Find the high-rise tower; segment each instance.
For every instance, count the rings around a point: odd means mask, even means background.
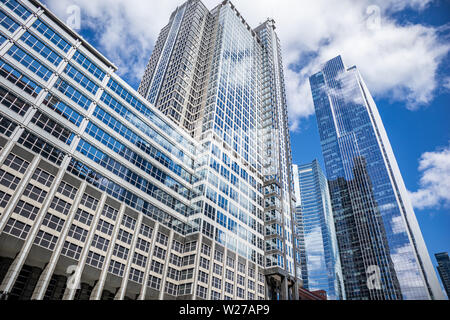
[[[363,80],[356,67],[346,68],[340,56],[325,63],[318,72],[310,77],[310,82],[329,185],[347,299],[442,299],[442,293],[401,175],[392,149],[376,106]]]
[[[270,19],[253,30],[230,1],[224,1],[209,12],[199,0],[189,0],[175,10],[167,26],[162,29],[139,88],[139,92],[171,119],[195,138],[202,146],[197,167],[199,178],[196,186],[204,195],[194,200],[204,210],[199,215],[211,230],[215,230],[214,236],[216,241],[264,266],[268,284],[267,291],[270,299],[296,297],[297,262],[293,218],[293,197],[291,165],[292,160],[287,120],[287,111],[280,43],[275,31],[274,21]]]

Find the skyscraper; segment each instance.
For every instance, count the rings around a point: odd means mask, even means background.
[[[297,166],[293,165],[294,175],[294,188],[297,201],[296,221],[302,228],[302,232],[299,236],[300,242],[303,244],[301,253],[306,263],[306,272],[302,273],[302,278],[305,288],[311,291],[324,290],[330,300],[340,300],[345,298],[339,254],[338,250],[333,216],[328,188],[327,180],[317,160],[315,160],[310,163]]]
[[[450,260],[447,252],[443,252],[441,253],[436,253],[435,256],[438,263],[438,264],[437,268],[446,292],[448,297],[450,297]]]
[[[310,77],[310,82],[329,186],[347,299],[443,299],[442,293],[410,201],[391,146],[376,106],[361,76],[356,67],[347,68],[339,56],[325,63],[318,72]]]
[[[290,150],[280,50],[273,23],[269,20],[254,30],[250,28],[231,3],[226,0],[209,12],[200,1],[189,0],[175,10],[168,25],[162,30],[139,90],[145,98],[129,86],[115,73],[116,67],[85,40],[74,32],[37,0],[0,0],[0,297],[14,299],[291,299],[297,297],[297,270],[292,216],[293,202]]]
[[[209,12],[199,0],[189,0],[174,11],[167,26],[162,29],[140,85],[139,92],[171,119],[195,138],[203,148],[197,170],[200,180],[195,184],[205,195],[196,199],[199,207],[203,208],[201,216],[208,230],[215,230],[215,240],[226,247],[252,259],[266,268],[268,296],[274,299],[294,297],[296,293],[297,269],[295,240],[293,220],[293,201],[290,140],[287,124],[287,110],[280,44],[276,34],[274,21],[270,19],[253,30],[230,1],[224,1]]]

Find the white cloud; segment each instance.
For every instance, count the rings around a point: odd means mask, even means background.
[[[400,24],[388,16],[407,7],[420,11],[425,9],[431,1],[413,0],[343,0],[337,1],[327,0],[303,1],[295,0],[260,0],[256,6],[254,0],[237,0],[233,2],[250,25],[255,27],[267,17],[274,17],[283,50],[290,120],[292,129],[297,129],[300,120],[314,113],[308,78],[323,62],[340,54],[348,65],[357,65],[373,95],[377,97],[388,97],[397,101],[404,102],[407,108],[415,109],[431,102],[437,85],[436,76],[438,68],[444,56],[449,52],[450,46],[447,42],[439,38],[439,29],[415,24]],[[171,13],[183,0],[150,1],[128,0],[47,0],[48,5],[64,20],[66,16],[66,8],[75,3],[82,8],[82,26],[89,26],[95,33],[102,52],[119,66],[119,73],[134,81],[141,77],[160,29],[167,24]],[[219,0],[204,0],[205,5],[210,9],[219,3]]]
[[[422,173],[419,190],[410,193],[411,199],[415,208],[420,209],[445,206],[446,207],[450,206],[450,144],[446,148],[433,152],[427,152],[422,155],[419,164],[419,169]]]

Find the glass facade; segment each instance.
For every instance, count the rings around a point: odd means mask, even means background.
[[[299,238],[302,245],[306,267],[302,274],[303,287],[311,291],[324,290],[329,300],[341,300],[345,299],[344,287],[342,280],[342,274],[338,249],[335,229],[330,197],[326,178],[317,160],[312,161],[314,162],[297,166],[293,165],[294,173],[294,182],[297,202],[296,221],[302,228]]]
[[[346,68],[340,56],[325,63],[318,72],[310,77],[310,81],[326,170],[343,273],[343,277],[347,299],[440,299],[442,295],[434,270],[390,144],[375,103],[356,67]]]
[[[209,12],[200,1],[190,0],[175,10],[168,25],[161,32],[138,93],[117,76],[115,66],[35,0],[0,0],[0,292],[2,299],[291,299],[296,298],[295,236],[292,217],[291,160],[280,49],[272,24],[264,24],[257,29],[264,41],[245,22],[232,4],[225,1]],[[70,267],[76,267],[75,287],[68,286]],[[263,92],[272,91],[273,114]],[[269,169],[265,154],[277,155]],[[270,134],[272,143],[261,143]],[[263,69],[272,73],[269,79]]]
[[[293,215],[292,163],[283,72],[280,46],[273,20],[269,20],[254,29],[250,28],[232,3],[226,0],[209,12],[199,0],[189,0],[174,11],[168,24],[161,32],[139,88],[139,92],[178,125],[183,128],[201,144],[196,165],[196,172],[199,178],[195,185],[202,195],[192,200],[199,207],[203,208],[202,213],[194,216],[202,220],[202,230],[206,236],[213,237],[215,241],[264,268],[267,276],[269,299],[288,299],[297,296],[297,254]]]

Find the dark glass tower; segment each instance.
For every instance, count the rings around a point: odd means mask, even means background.
[[[442,293],[427,250],[392,149],[376,106],[356,67],[346,68],[340,56],[325,63],[318,72],[310,77],[310,82],[329,186],[347,299],[442,299]]]

